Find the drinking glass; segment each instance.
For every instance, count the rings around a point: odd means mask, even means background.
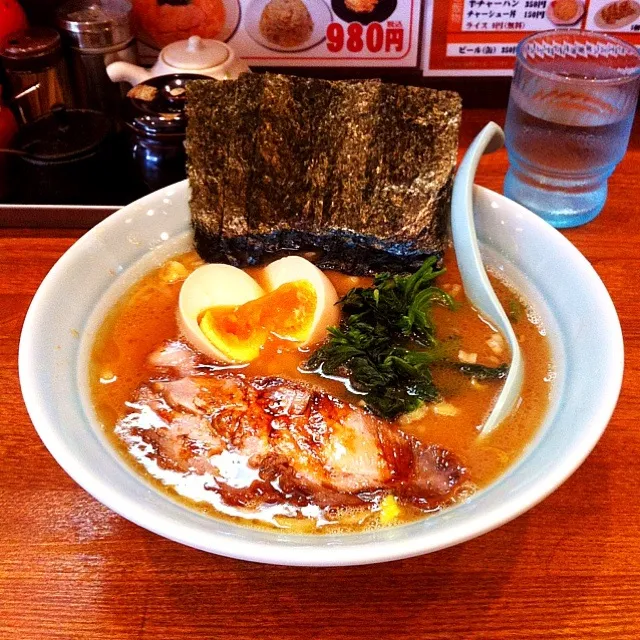
[[[636,106],[640,81],[640,55],[634,47],[610,35],[576,30],[556,30],[534,34],[522,40],[517,48],[516,63],[509,101],[505,131],[510,166],[504,182],[504,195],[527,207],[556,227],[573,227],[590,221],[600,213],[606,200],[608,179],[626,151]]]

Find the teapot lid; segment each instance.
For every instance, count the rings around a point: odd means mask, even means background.
[[[187,71],[193,71],[207,69],[221,65],[230,57],[229,48],[222,42],[211,39],[203,39],[198,36],[192,36],[187,40],[178,41],[168,45],[161,52],[161,59],[169,66]]]
[[[127,95],[127,124],[139,133],[152,136],[163,135],[184,135],[186,130],[186,83],[191,80],[213,80],[207,76],[183,73],[158,76],[150,79],[131,88]]]

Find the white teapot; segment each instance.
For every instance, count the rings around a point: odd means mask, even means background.
[[[163,48],[156,62],[150,70],[125,61],[117,61],[108,65],[107,73],[112,82],[126,82],[135,85],[157,76],[185,72],[208,76],[220,80],[237,78],[241,73],[249,71],[247,64],[236,56],[235,52],[225,43],[211,39],[203,39],[198,36],[193,36],[186,40],[178,41],[170,44]]]

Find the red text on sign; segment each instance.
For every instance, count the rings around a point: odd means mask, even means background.
[[[328,51],[332,53],[339,53],[345,49],[351,53],[360,53],[364,51],[371,53],[378,53],[382,51],[389,53],[402,52],[404,45],[404,29],[401,23],[396,22],[388,23],[386,27],[379,23],[372,23],[365,27],[358,23],[350,23],[345,30],[342,24],[334,22],[328,25],[326,33]]]

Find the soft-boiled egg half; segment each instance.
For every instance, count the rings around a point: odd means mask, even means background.
[[[197,349],[216,360],[229,363],[250,362],[259,356],[260,350],[271,334],[292,342],[298,347],[305,347],[323,339],[329,326],[339,323],[338,295],[329,279],[312,263],[300,256],[291,256],[272,262],[262,272],[264,289],[249,275],[240,269],[225,264],[209,264],[196,269],[183,283],[179,297],[178,321],[185,338]]]

